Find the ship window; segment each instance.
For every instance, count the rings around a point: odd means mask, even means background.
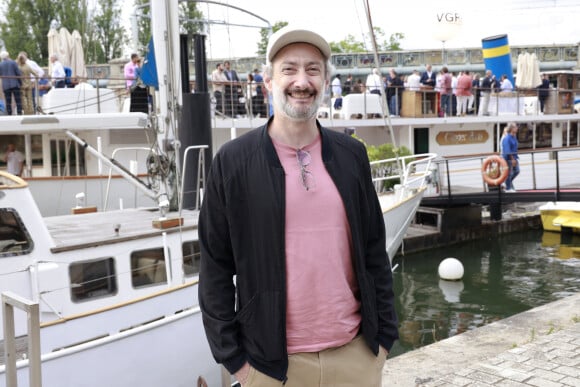
[[[73,301],[78,302],[117,294],[117,280],[113,257],[106,258],[70,264],[69,272],[71,287],[71,297]]]
[[[42,135],[30,135],[30,143],[29,147],[31,156],[31,162],[32,166],[43,166],[43,152]],[[14,144],[16,148],[25,153],[25,149],[27,148],[24,135],[0,135],[0,144]],[[5,166],[6,164],[3,158],[0,161],[0,166]]]
[[[133,287],[137,288],[162,283],[167,283],[167,276],[163,248],[155,248],[146,250],[136,251],[131,253],[131,263],[132,283]]]
[[[560,50],[557,48],[540,48],[539,51],[538,59],[542,62],[549,62],[556,61],[560,60],[560,54],[559,56]]]
[[[20,217],[15,209],[11,208],[2,208],[0,211],[0,257],[4,257],[27,254],[31,252],[33,247],[33,242]]]
[[[51,170],[52,176],[82,176],[86,175],[85,155],[85,148],[73,141],[68,139],[51,139],[50,142]]]
[[[200,249],[198,241],[188,241],[183,243],[182,247],[183,259],[183,271],[186,276],[190,276],[199,274],[200,266]]]
[[[465,64],[466,60],[466,52],[465,50],[461,50],[457,49],[459,50],[448,50],[446,54],[447,63],[450,64],[459,64],[457,65]]]
[[[564,48],[564,60],[567,61],[576,61],[578,57],[577,47],[568,47],[568,48]]]

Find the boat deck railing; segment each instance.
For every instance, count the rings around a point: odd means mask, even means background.
[[[387,159],[370,162],[372,178],[376,190],[379,194],[390,190],[399,186],[408,189],[417,189],[423,187],[430,178],[433,172],[432,163],[438,155],[431,153],[426,154],[420,154],[396,157]]]
[[[32,80],[32,91],[26,91],[34,101],[34,107],[32,111],[24,109],[23,114],[68,114],[91,113],[134,112],[150,113],[153,109],[154,99],[144,88],[139,87],[128,89],[124,78],[111,77],[105,79],[98,77],[74,78],[63,88],[40,84],[39,80]],[[228,82],[223,88],[223,92],[218,94],[214,93],[213,84],[209,80],[208,85],[213,115],[217,118],[266,117],[270,115],[270,106],[266,89],[262,83],[249,83],[246,79],[238,82]],[[474,96],[480,100],[486,92],[490,94],[489,109],[487,113],[494,115],[508,114],[527,115],[540,113],[540,88],[515,88],[510,92],[502,92],[477,88]],[[440,115],[440,98],[437,89],[410,90],[404,87],[396,87],[392,92],[396,98],[396,113],[403,116],[404,92],[413,91],[417,95],[421,102],[420,112],[413,110],[411,117],[428,116],[436,117]],[[574,84],[552,87],[547,94],[545,114],[569,114],[574,112],[574,106],[580,93],[580,89]],[[320,112],[320,117],[340,117],[345,108],[341,109],[327,89]],[[384,105],[378,115],[374,103],[365,99],[354,116],[380,118],[390,110]],[[375,96],[366,92],[363,84],[358,94],[368,95],[370,99]],[[351,94],[357,94],[354,84],[351,89]],[[195,90],[195,82],[191,81],[191,87]],[[7,113],[0,108],[0,115]],[[6,79],[11,77],[0,77]]]
[[[15,309],[19,309],[27,314],[28,328],[28,347],[27,356],[29,364],[29,387],[42,387],[40,328],[40,314],[39,303],[21,297],[11,292],[2,292],[1,297],[3,323],[5,340],[4,341],[6,364],[6,386],[17,386],[17,358],[15,320]]]

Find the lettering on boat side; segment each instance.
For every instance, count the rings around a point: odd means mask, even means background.
[[[488,140],[489,136],[488,132],[485,130],[466,130],[462,131],[442,131],[437,134],[436,140],[439,145],[458,145],[473,144],[484,143]]]

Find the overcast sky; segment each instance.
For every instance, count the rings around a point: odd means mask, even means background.
[[[444,44],[446,48],[469,47],[480,47],[482,38],[507,33],[510,45],[551,44],[567,44],[580,42],[580,0],[488,0],[478,3],[482,8],[474,8],[476,3],[465,0],[413,0],[369,0],[373,24],[383,30],[386,38],[395,33],[403,33],[406,37],[401,41],[402,49],[430,49],[442,47],[441,34],[451,23],[439,18],[446,14],[450,21],[457,17],[462,21],[461,26],[454,29]],[[219,0],[224,3],[242,8],[267,20],[272,24],[281,21],[308,26],[318,31],[329,41],[340,41],[350,34],[360,41],[368,30],[368,25],[364,10],[364,0],[291,0],[287,1],[273,0]],[[207,58],[234,58],[255,55],[260,37],[258,28],[212,24],[206,44]],[[199,2],[198,7],[208,19],[222,23],[243,24],[265,27],[266,23],[256,18],[234,9],[213,4]]]

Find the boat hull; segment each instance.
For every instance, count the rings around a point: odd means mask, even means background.
[[[580,233],[580,202],[549,202],[539,208],[542,222],[543,229],[547,231],[562,232],[563,228],[566,230],[570,230],[575,233]]]
[[[190,307],[183,310],[171,311],[191,303],[196,299],[197,285],[182,287],[151,298],[99,313],[89,313],[83,317],[46,324],[41,328],[42,372],[42,385],[68,387],[127,386],[156,387],[160,386],[183,387],[197,385],[198,378],[203,377],[209,386],[221,385],[221,370],[213,359],[204,333],[201,314],[198,307]],[[106,320],[110,323],[104,331],[114,332],[109,334],[102,332],[99,337],[62,348],[57,348],[59,342],[75,340],[75,334],[82,331],[81,326],[99,336],[99,330],[94,328],[100,320]],[[146,318],[151,320],[128,328],[115,323],[115,314],[120,315],[138,316],[141,320]],[[29,385],[28,360],[21,360],[17,362],[19,385]],[[0,365],[0,387],[5,387],[5,367]]]
[[[396,200],[397,193],[382,194],[379,197],[383,211],[383,215],[386,232],[386,249],[391,262],[402,244],[406,232],[413,220],[422,198],[425,192],[424,188],[413,190],[407,194],[405,198],[401,200]]]

